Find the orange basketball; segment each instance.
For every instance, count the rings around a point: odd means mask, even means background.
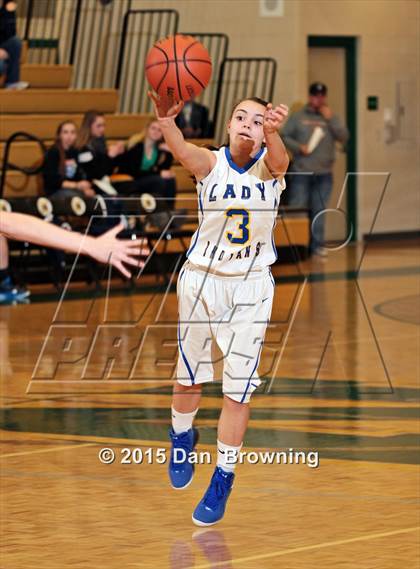
[[[161,40],[154,45],[149,52],[146,59],[146,77],[152,88],[163,98],[176,101],[186,101],[194,98],[207,86],[211,78],[212,66],[209,54],[204,46],[193,37],[178,34]]]

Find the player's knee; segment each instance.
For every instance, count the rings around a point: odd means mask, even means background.
[[[249,403],[252,394],[255,390],[261,383],[261,379],[253,378],[252,381],[244,380],[224,381],[223,390],[224,397],[228,397],[232,401],[239,404],[245,404]]]
[[[175,385],[175,390],[178,392],[200,392],[203,386],[199,383],[192,383],[187,381],[189,380],[181,379],[177,379]]]
[[[249,402],[249,397],[244,400],[243,399],[243,394],[239,393],[233,393],[225,392],[223,393],[224,397],[224,403],[234,407],[238,406],[242,406],[248,404]]]

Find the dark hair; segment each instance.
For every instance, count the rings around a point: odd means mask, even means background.
[[[70,124],[74,126],[77,131],[77,125],[71,120],[65,120],[59,124],[56,130],[55,145],[58,149],[59,155],[59,171],[62,176],[65,171],[65,151],[62,145],[60,137],[62,129],[65,125]]]
[[[91,138],[91,127],[92,125],[98,117],[104,117],[104,113],[96,110],[88,110],[85,114],[83,118],[82,123],[79,130],[78,137],[76,143],[76,148],[80,149],[86,146],[90,142]]]
[[[268,102],[258,97],[249,97],[240,100],[236,102],[232,108],[230,115],[230,119],[232,117],[234,112],[236,108],[241,102],[246,101],[251,101],[259,104],[265,107],[268,105]]]

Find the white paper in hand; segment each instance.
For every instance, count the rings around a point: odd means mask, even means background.
[[[311,136],[307,144],[307,149],[308,153],[312,153],[318,145],[319,143],[325,135],[324,131],[320,126],[316,126],[313,131]]]
[[[93,180],[93,183],[100,189],[105,193],[110,196],[116,196],[117,192],[113,186],[111,185],[109,177],[105,176],[100,180]]]

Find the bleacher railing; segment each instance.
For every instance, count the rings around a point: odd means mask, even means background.
[[[277,64],[275,60],[271,58],[227,58],[221,63],[217,86],[218,84],[215,103],[215,113],[213,117],[214,123],[214,139],[219,145],[225,140],[226,125],[233,107],[235,103],[247,97],[259,97],[270,102],[273,96],[276,76]]]
[[[72,0],[68,1],[58,0],[45,0],[41,2],[34,0],[27,0],[24,14],[25,5],[18,5],[18,18],[17,23],[18,35],[27,41],[29,49],[28,54],[28,63],[48,64],[59,63],[70,64],[72,48],[77,35],[77,21],[80,14],[82,0]]]
[[[18,11],[18,34],[29,43],[28,62],[50,64],[54,63],[69,64],[74,66],[72,86],[76,88],[113,88],[118,60],[118,50],[121,34],[121,24],[124,14],[131,8],[132,0],[120,0],[108,3],[97,0],[27,0],[26,9],[23,14]]]
[[[119,111],[125,113],[148,113],[152,111],[152,106],[147,94],[147,87],[145,77],[145,59],[149,50],[157,40],[177,33],[179,20],[179,13],[175,10],[130,10],[125,14],[122,29],[115,83],[115,88],[120,90],[120,106]]]
[[[43,170],[44,158],[41,159],[38,164],[28,167],[17,166],[9,162],[9,158],[11,147],[13,143],[23,139],[36,142],[39,146],[41,155],[45,157],[47,149],[43,141],[30,133],[22,131],[14,133],[6,140],[0,164],[0,199],[3,198],[6,181],[7,171],[9,169],[17,170],[29,176],[38,174]]]
[[[83,0],[81,14],[74,51],[74,58],[71,62],[74,67],[73,87],[78,88],[113,88],[118,61],[118,50],[121,34],[121,25],[125,12],[131,8],[132,0],[120,0],[103,5],[96,0]]]

